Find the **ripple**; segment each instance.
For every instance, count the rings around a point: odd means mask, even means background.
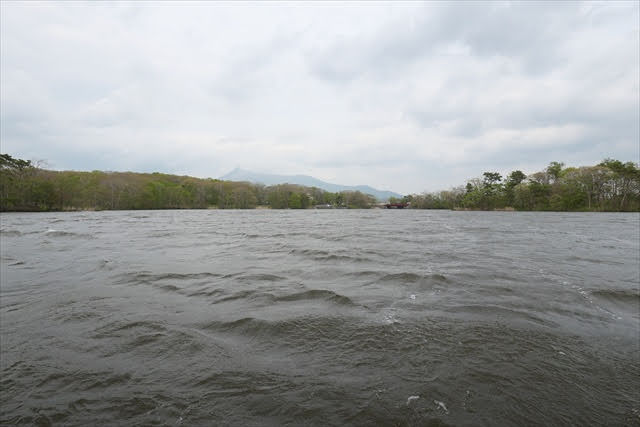
[[[410,283],[433,284],[441,284],[448,283],[449,279],[441,274],[426,274],[426,275],[407,272],[398,273],[385,274],[376,281],[376,283],[383,283],[387,282],[392,283],[404,283],[402,284]]]
[[[156,273],[156,274],[149,272],[136,272],[134,273],[126,273],[120,276],[119,283],[134,283],[136,282],[151,283],[170,280],[175,281],[184,281],[198,279],[204,279],[226,277],[230,276],[216,273],[205,272],[197,273]]]
[[[605,289],[601,290],[591,291],[592,296],[601,300],[633,306],[639,309],[640,305],[640,292],[629,289],[630,290],[620,289]]]
[[[475,317],[479,315],[481,319],[488,320],[498,320],[512,322],[523,321],[545,326],[554,327],[558,325],[556,323],[542,318],[532,312],[522,310],[518,310],[501,306],[482,304],[469,304],[465,305],[457,305],[445,309],[445,311],[453,313],[462,313],[469,314]]]
[[[48,229],[44,234],[48,237],[59,237],[74,238],[91,239],[95,237],[91,234],[85,233],[80,233],[65,231],[61,231],[52,229]]]
[[[301,255],[306,258],[316,261],[331,262],[339,261],[348,262],[369,262],[371,259],[364,257],[357,256],[353,254],[338,253],[330,251],[314,249],[293,249],[288,253],[296,255]]]
[[[263,274],[249,274],[235,275],[236,280],[244,282],[274,282],[286,280],[286,278],[278,275],[261,273]]]
[[[356,304],[349,298],[343,295],[341,295],[329,290],[314,289],[306,291],[292,294],[276,298],[276,301],[283,301],[287,302],[292,301],[319,300],[328,301],[339,305],[356,306]]]
[[[167,330],[165,326],[157,322],[140,320],[124,321],[117,321],[101,327],[97,329],[93,335],[93,337],[98,339],[102,338],[117,337],[122,335],[122,332],[126,332],[130,330],[141,330],[155,332],[163,332]]]

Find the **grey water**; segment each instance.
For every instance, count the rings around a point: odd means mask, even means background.
[[[217,211],[219,210],[0,214],[0,425],[208,425],[233,426],[330,425],[640,425],[640,215],[634,214],[474,212],[394,210]]]

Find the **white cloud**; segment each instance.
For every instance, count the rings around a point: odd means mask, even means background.
[[[1,3],[0,115],[2,151],[26,158],[47,159],[56,168],[158,171],[218,177],[235,166],[275,173],[304,173],[345,184],[366,184],[403,192],[443,189],[489,170],[521,169],[532,173],[555,159],[570,164],[592,164],[606,157],[639,161],[639,9],[637,3],[427,3],[66,3]]]

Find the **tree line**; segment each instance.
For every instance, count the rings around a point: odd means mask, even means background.
[[[305,209],[315,207],[354,208],[370,208],[376,206],[376,197],[358,191],[328,192],[318,188],[289,184],[266,186],[258,184],[198,178],[157,173],[53,171],[41,168],[29,161],[15,158],[7,154],[0,154],[0,211],[120,210],[149,209],[201,209],[213,207],[223,209],[249,209],[260,207],[279,209]],[[566,167],[564,163],[552,162],[542,171],[527,175],[517,169],[503,178],[499,172],[485,172],[482,177],[469,180],[466,185],[439,192],[408,195],[394,202],[407,202],[413,209],[528,210],[553,211],[640,211],[640,169],[637,163],[606,159],[594,166]]]
[[[503,177],[497,172],[485,172],[482,177],[469,180],[465,186],[456,187],[447,191],[405,196],[404,201],[410,203],[412,208],[427,209],[513,210],[540,211],[640,211],[640,169],[638,164],[611,159],[606,159],[594,166],[567,167],[561,162],[552,162],[542,171],[527,175],[518,169]]]
[[[307,209],[318,205],[342,208],[371,208],[376,202],[375,197],[356,191],[333,193],[317,188],[288,184],[268,186],[246,182],[234,182],[157,173],[52,171],[36,167],[31,161],[14,158],[7,154],[0,154],[0,211],[114,210],[157,209],[200,209],[209,208],[232,209],[250,209],[262,206],[277,209]]]

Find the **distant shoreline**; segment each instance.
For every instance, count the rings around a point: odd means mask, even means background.
[[[304,209],[280,208],[261,207],[249,208],[227,208],[221,209],[214,206],[209,208],[168,208],[146,209],[96,209],[92,208],[76,209],[54,210],[8,210],[0,211],[0,214],[39,213],[71,213],[94,212],[138,212],[145,211],[150,212],[173,211],[334,211],[347,210],[351,211],[360,210],[403,211],[438,211],[461,212],[484,212],[507,213],[592,213],[596,214],[603,213],[640,213],[637,211],[630,211],[576,210],[572,211],[550,210],[532,210],[498,209],[488,210],[465,208],[455,208],[451,209],[443,208],[435,208],[423,209],[419,208],[393,209],[389,209],[376,207],[366,208],[326,208],[320,209],[311,207]]]
[[[359,191],[330,192],[319,188],[286,183],[267,186],[244,181],[224,181],[158,173],[53,171],[37,168],[27,160],[17,159],[5,154],[0,154],[0,212],[47,212],[119,210],[212,209],[362,209],[382,208],[385,201]],[[606,159],[596,166],[565,167],[564,163],[552,162],[545,170],[528,175],[517,169],[504,178],[498,172],[485,172],[482,178],[470,179],[465,185],[439,192],[407,195],[400,198],[390,197],[387,202],[394,206],[412,209],[437,209],[471,211],[636,212],[640,212],[640,167],[632,162],[625,163],[611,159]]]

